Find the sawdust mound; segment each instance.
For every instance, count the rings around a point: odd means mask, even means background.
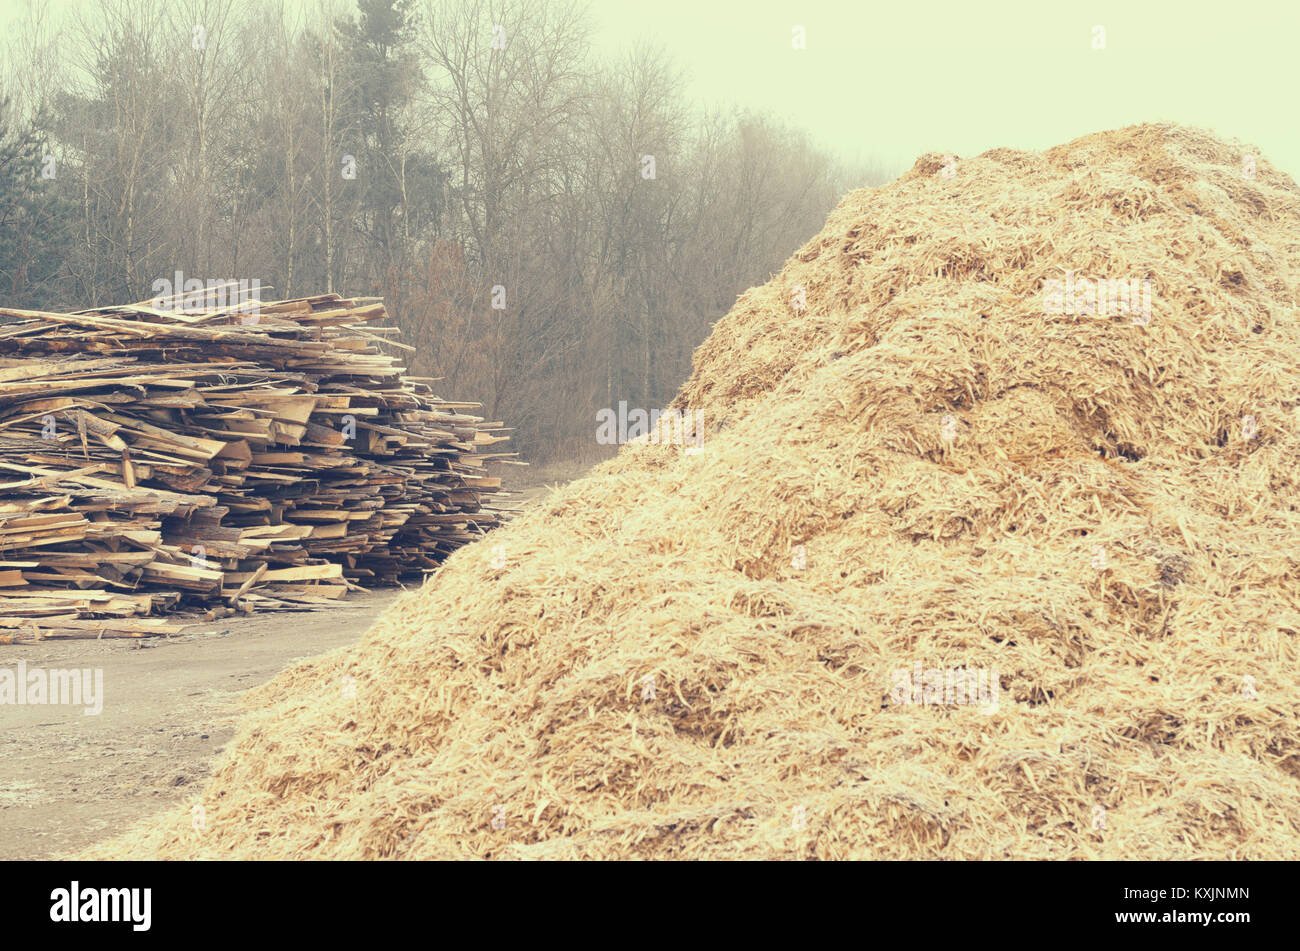
[[[1296,640],[1300,627],[1300,323],[1300,188],[1260,158],[1254,178],[1243,175],[1243,147],[1178,125],[1144,125],[1087,137],[1040,154],[1001,149],[946,167],[932,154],[890,186],[853,192],[771,283],[746,293],[703,345],[676,406],[700,410],[709,436],[698,454],[670,446],[633,447],[484,541],[458,551],[422,589],[397,602],[355,648],[290,670],[260,691],[220,769],[199,799],[91,853],[112,857],[1269,858],[1300,856],[1300,700]],[[1047,313],[1046,288],[1070,270],[1076,280],[1151,280],[1149,321],[1141,313]],[[990,678],[988,694],[949,688],[953,670]]]

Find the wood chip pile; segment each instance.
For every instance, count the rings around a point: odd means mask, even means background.
[[[0,310],[0,361],[0,643],[36,636],[140,636],[177,630],[157,614],[201,605],[217,616],[238,608],[300,608],[341,598],[350,587],[385,584],[432,569],[449,553],[498,523],[503,513],[486,502],[501,482],[486,474],[485,464],[512,454],[489,450],[508,439],[502,425],[468,414],[480,405],[434,397],[429,380],[405,376],[392,348],[412,349],[387,339],[393,328],[364,326],[387,316],[379,299],[346,299],[333,294],[259,305],[255,313],[223,308],[170,312],[136,304],[71,314]]]
[[[484,544],[465,546],[351,646],[292,666],[255,692],[209,780],[186,801],[80,856],[105,859],[910,859],[1297,860],[1300,846],[1300,185],[1248,145],[1163,123],[1098,133],[1040,153],[1001,148],[954,163],[933,152],[889,186],[853,191],[768,284],[745,292],[695,353],[694,371],[671,408],[691,412],[699,445],[631,444],[583,478],[541,499]],[[1134,309],[1099,305],[1134,282],[1151,286]]]

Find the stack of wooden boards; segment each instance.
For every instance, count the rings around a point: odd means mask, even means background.
[[[350,587],[390,583],[431,569],[451,551],[497,524],[504,513],[486,502],[501,482],[485,474],[485,464],[514,454],[483,451],[508,439],[501,423],[466,414],[480,404],[447,402],[434,396],[427,379],[408,377],[389,349],[412,349],[389,339],[393,328],[368,325],[387,316],[380,299],[345,299],[333,294],[241,308],[168,311],[138,304],[65,314],[0,309],[0,342],[0,642],[39,636],[137,636],[174,630],[160,614],[182,607],[202,607],[217,615],[239,608],[299,608],[341,598]]]

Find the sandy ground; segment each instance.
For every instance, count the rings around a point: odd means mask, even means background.
[[[199,624],[169,639],[44,642],[35,644],[0,646],[0,670],[16,671],[20,660],[30,669],[103,669],[103,712],[87,716],[83,707],[0,705],[0,860],[49,858],[105,838],[185,797],[210,771],[217,753],[232,738],[237,696],[246,689],[265,682],[293,662],[357,641],[378,615],[402,593],[399,588],[353,595],[348,601],[323,611],[267,614]]]

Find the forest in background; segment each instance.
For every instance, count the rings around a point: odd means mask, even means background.
[[[0,307],[65,310],[150,299],[159,279],[257,280],[270,300],[326,292],[384,296],[413,375],[441,378],[434,389],[450,399],[481,401],[484,415],[517,427],[515,448],[531,461],[590,460],[610,451],[596,443],[596,412],[605,407],[665,407],[689,372],[692,352],[744,289],[764,281],[812,234],[846,190],[886,179],[882,168],[847,168],[793,127],[770,116],[692,103],[683,72],[662,50],[636,45],[613,59],[594,53],[590,10],[566,0],[312,0],[311,7],[254,0],[104,0],[81,6],[68,24],[34,6],[22,26],[6,36],[0,83]]]

